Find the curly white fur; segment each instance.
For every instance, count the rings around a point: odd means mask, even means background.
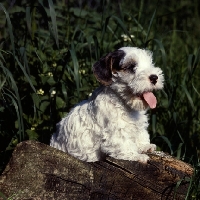
[[[152,100],[155,105],[155,100],[152,93],[153,90],[162,89],[163,85],[164,79],[161,69],[154,67],[152,60],[152,52],[132,47],[124,47],[116,51],[108,54],[93,65],[93,69],[95,76],[103,85],[96,89],[88,100],[83,101],[73,108],[70,113],[57,124],[57,132],[52,136],[50,145],[60,150],[67,152],[77,158],[89,162],[94,162],[105,158],[105,156],[110,156],[119,159],[146,162],[149,157],[144,153],[148,151],[155,151],[156,145],[150,143],[149,135],[147,131],[148,124],[148,120],[146,115],[146,111],[151,103]],[[150,101],[144,99],[144,93],[148,93]]]

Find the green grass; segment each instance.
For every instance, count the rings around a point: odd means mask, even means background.
[[[199,172],[200,132],[199,110],[200,106],[200,85],[199,81],[200,73],[200,43],[199,39],[200,31],[200,15],[199,11],[200,4],[197,0],[176,2],[163,0],[157,1],[130,1],[126,0],[113,3],[105,0],[99,1],[68,1],[68,5],[63,0],[49,1],[40,0],[33,2],[23,0],[15,2],[13,6],[6,1],[0,2],[0,113],[1,117],[0,128],[0,171],[2,171],[8,161],[13,148],[20,142],[27,139],[40,141],[48,144],[51,135],[55,130],[56,123],[77,103],[85,98],[99,85],[92,74],[91,67],[93,63],[108,52],[124,46],[136,46],[153,50],[155,65],[163,69],[165,76],[165,86],[163,91],[156,94],[159,104],[155,110],[149,111],[150,124],[149,131],[151,135],[152,142],[158,146],[158,150],[166,151],[180,159],[190,163],[196,167],[196,172],[191,182],[186,199],[199,199]]]

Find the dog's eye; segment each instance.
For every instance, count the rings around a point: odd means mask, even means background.
[[[133,63],[124,68],[126,71],[130,72],[135,73],[135,71],[136,63]]]

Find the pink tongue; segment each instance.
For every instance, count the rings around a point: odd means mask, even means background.
[[[150,107],[151,109],[155,108],[157,103],[157,99],[156,98],[152,92],[146,92],[148,93],[144,93],[143,96],[143,97]]]

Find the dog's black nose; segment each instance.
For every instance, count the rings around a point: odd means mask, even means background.
[[[158,76],[153,74],[149,76],[150,82],[155,85],[157,82]]]

